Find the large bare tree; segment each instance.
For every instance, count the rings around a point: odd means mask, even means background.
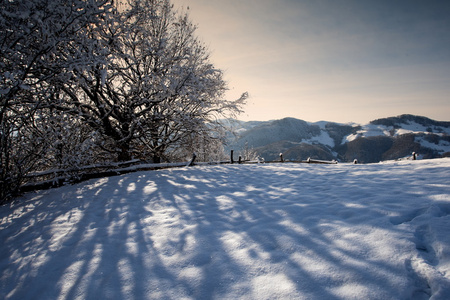
[[[224,94],[227,89],[221,70],[216,69],[209,61],[209,53],[205,46],[195,35],[196,28],[191,22],[186,12],[178,13],[168,0],[130,0],[122,3],[105,27],[93,34],[97,41],[102,44],[109,64],[99,64],[94,68],[82,71],[74,70],[73,75],[77,81],[62,81],[59,87],[63,94],[59,101],[54,102],[54,107],[78,116],[94,129],[99,131],[113,143],[110,151],[117,153],[117,159],[123,161],[133,157],[150,158],[155,162],[167,157],[170,149],[181,147],[191,137],[197,133],[215,139],[218,135],[213,133],[214,124],[218,118],[234,115],[240,112],[247,96],[244,93],[240,99],[230,101],[224,99]]]
[[[81,70],[91,66],[93,62],[103,61],[103,56],[85,55],[89,52],[80,50],[97,46],[86,39],[86,34],[93,30],[101,27],[107,13],[111,8],[109,0],[69,0],[65,1],[55,0],[0,0],[0,200],[8,197],[18,186],[23,175],[34,169],[45,150],[42,143],[35,139],[33,133],[34,115],[44,101],[48,101],[55,93],[55,82],[70,79],[71,70]]]

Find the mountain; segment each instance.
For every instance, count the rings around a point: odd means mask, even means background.
[[[242,155],[244,159],[248,159],[248,154],[252,153],[262,157],[267,161],[278,160],[281,152],[285,160],[304,160],[310,158],[329,160],[333,159],[344,162],[349,162],[355,159],[363,163],[369,163],[406,157],[415,152],[422,158],[433,158],[450,156],[450,122],[436,121],[425,117],[405,114],[400,116],[374,120],[365,125],[353,124],[342,124],[324,121],[312,123],[293,118],[260,122],[253,121],[249,122],[238,121],[234,122],[232,127],[237,134],[228,138],[229,149],[233,149],[237,155]]]

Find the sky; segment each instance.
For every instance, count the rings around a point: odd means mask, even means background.
[[[261,121],[292,117],[312,122],[324,120],[344,123],[353,122],[364,124],[375,119],[406,114],[415,114],[442,121],[450,121],[450,0],[382,0],[378,1],[360,0],[199,0],[171,0],[176,8],[187,8],[191,19],[198,26],[197,35],[210,49],[212,63],[223,72],[229,87],[226,99],[236,99],[246,90],[250,95],[240,119]]]

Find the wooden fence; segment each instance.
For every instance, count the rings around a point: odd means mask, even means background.
[[[149,163],[145,161],[135,160],[125,162],[100,165],[94,165],[77,168],[67,169],[51,170],[32,173],[25,176],[24,184],[20,187],[20,192],[25,192],[35,190],[52,188],[61,186],[65,184],[72,184],[90,179],[113,176],[139,171],[154,170],[170,168],[176,168],[188,166],[203,165],[232,164],[247,164],[270,163],[283,163],[287,162],[292,163],[327,164],[336,164],[336,161],[327,161],[308,158],[307,160],[293,161],[285,161],[280,153],[280,160],[272,161],[265,161],[261,159],[257,160],[243,160],[240,155],[238,160],[234,160],[233,151],[231,151],[230,160],[226,161],[206,162],[197,162],[195,153],[189,162],[167,163]]]

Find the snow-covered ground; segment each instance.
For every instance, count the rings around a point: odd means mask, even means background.
[[[393,162],[363,165],[341,164],[333,165],[277,164],[204,166],[143,172],[93,180],[71,186],[28,194],[12,204],[0,207],[0,299],[430,299],[450,299],[450,159]]]

